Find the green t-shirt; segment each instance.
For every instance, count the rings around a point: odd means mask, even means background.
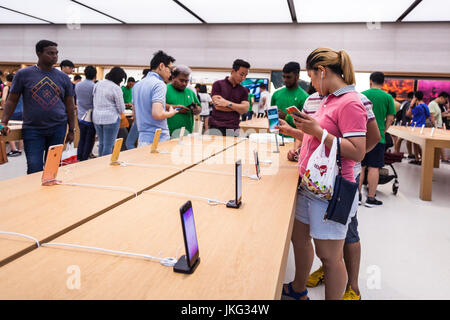
[[[127,88],[126,86],[122,86],[121,88],[123,93],[124,102],[125,104],[130,103],[132,103],[132,88]]]
[[[291,106],[296,106],[301,112],[303,107],[304,103],[308,97],[308,95],[300,86],[294,89],[290,89],[283,87],[273,93],[271,100],[271,106],[277,106],[280,111],[287,113],[285,109]],[[292,116],[288,115],[286,120],[291,126],[295,128]]]
[[[394,101],[391,95],[380,89],[376,88],[372,88],[362,92],[373,104],[373,110],[381,136],[380,143],[385,144],[385,123],[387,115],[395,115],[396,113]]]
[[[256,97],[252,94],[250,92],[248,95],[249,107],[248,111],[251,112],[252,110],[252,98]]]
[[[196,95],[191,89],[187,88],[183,91],[179,91],[174,88],[172,84],[168,84],[167,87],[166,100],[166,104],[188,106],[192,104],[193,102],[201,107],[201,104]],[[192,133],[194,124],[193,112],[189,111],[188,113],[184,114],[179,113],[170,118],[167,119],[167,121],[171,137],[175,130],[180,128],[185,127],[185,135]],[[176,135],[171,138],[176,138],[177,134]],[[179,131],[177,132],[179,135]]]

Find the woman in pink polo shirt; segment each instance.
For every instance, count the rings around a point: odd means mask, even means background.
[[[298,162],[300,178],[302,178],[311,155],[320,143],[324,128],[328,133],[325,142],[327,156],[335,137],[341,138],[342,176],[350,181],[355,181],[353,170],[355,163],[363,160],[366,150],[366,135],[367,113],[354,87],[355,79],[352,63],[346,51],[336,51],[326,48],[318,48],[307,57],[307,68],[312,84],[323,98],[318,111],[312,115],[301,114],[304,118],[293,116],[297,128],[304,132],[302,144]],[[283,286],[283,295],[295,299],[307,299],[306,283],[313,263],[314,253],[311,237],[314,241],[317,255],[321,260],[324,268],[325,282],[325,299],[342,299],[347,282],[347,275],[343,257],[343,248],[348,226],[352,216],[348,220],[347,225],[343,225],[330,220],[324,221],[323,218],[328,205],[328,201],[318,198],[300,184],[298,194],[296,212],[296,218],[291,239],[294,247],[296,270],[294,281]],[[280,132],[292,135],[294,130],[282,122],[280,126]],[[353,205],[356,209],[358,199],[356,192]],[[357,211],[352,209],[353,215]]]

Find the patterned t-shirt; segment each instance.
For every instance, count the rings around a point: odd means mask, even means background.
[[[20,94],[23,98],[23,128],[29,128],[44,129],[67,123],[67,115],[65,103],[65,98],[74,96],[73,86],[68,76],[64,73],[56,69],[46,70],[42,70],[35,65],[19,70],[14,77],[11,89],[11,93]]]

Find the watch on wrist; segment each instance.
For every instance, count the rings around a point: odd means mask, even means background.
[[[228,106],[231,110],[232,108],[232,103],[229,103]]]

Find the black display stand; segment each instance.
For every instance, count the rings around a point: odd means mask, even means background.
[[[230,200],[226,205],[226,207],[230,208],[234,208],[236,209],[240,207],[241,203],[242,202],[240,202],[236,204],[236,201],[234,200]]]
[[[173,268],[173,271],[179,273],[192,274],[200,263],[200,259],[199,256],[191,268],[187,262],[186,255],[182,255],[184,256],[181,256]]]

